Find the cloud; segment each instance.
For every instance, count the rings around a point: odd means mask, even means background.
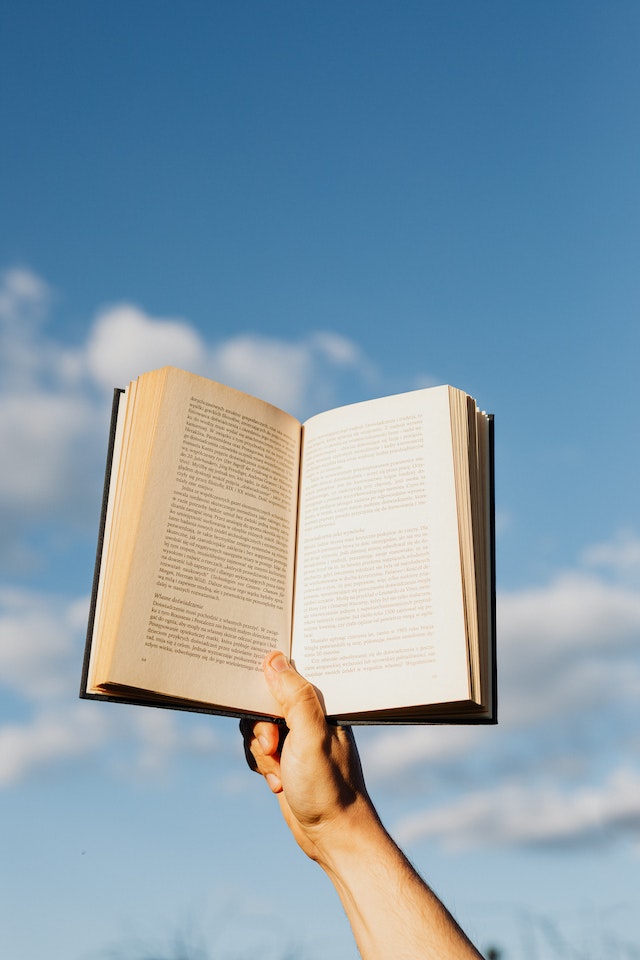
[[[0,446],[3,456],[3,468],[0,474],[0,524],[4,532],[0,548],[0,564],[8,569],[20,570],[31,562],[31,553],[26,543],[35,530],[54,519],[65,518],[68,529],[76,527],[95,492],[100,460],[104,460],[96,442],[100,424],[100,407],[76,375],[76,351],[46,338],[45,326],[53,295],[47,284],[27,269],[14,269],[5,272],[0,279]]]
[[[587,566],[602,568],[611,572],[619,578],[625,580],[629,578],[634,578],[634,583],[638,583],[640,576],[640,538],[631,530],[621,530],[613,540],[590,546],[584,551],[582,559]]]
[[[588,709],[596,699],[599,705],[611,699],[631,694],[638,684],[638,654],[640,638],[640,589],[606,580],[588,572],[577,570],[559,573],[548,585],[500,595],[498,625],[500,648],[500,682],[505,715],[511,722],[530,723],[543,710],[547,717],[570,710]]]
[[[635,566],[637,539],[630,533],[586,550],[575,569],[560,571],[544,585],[500,594],[498,603],[499,727],[463,728],[417,727],[365,732],[361,745],[365,771],[378,789],[391,791],[408,808],[393,831],[402,842],[413,843],[433,838],[462,847],[486,844],[582,844],[609,840],[626,832],[637,833],[640,822],[640,738],[637,731],[637,707],[640,700],[640,582],[627,574]],[[420,796],[429,798],[426,809],[420,809]]]
[[[0,273],[0,372],[3,392],[14,390],[24,391],[26,384],[31,384],[41,369],[40,356],[33,349],[33,337],[43,323],[52,300],[52,291],[44,281],[27,268],[11,268]]]
[[[88,606],[86,599],[64,599],[32,591],[5,587],[0,589],[0,689],[4,687],[23,699],[41,704],[77,691],[79,684],[80,656],[82,639],[86,625]]]
[[[211,352],[210,368],[215,379],[241,390],[258,396],[282,408],[290,410],[302,402],[313,378],[313,356],[308,344],[303,342],[291,343],[271,338],[248,334],[233,338],[214,346]]]
[[[245,333],[226,339],[206,339],[185,319],[152,316],[133,303],[120,303],[98,309],[88,322],[85,337],[71,345],[56,338],[51,315],[58,302],[52,288],[32,270],[20,266],[0,273],[0,444],[4,465],[0,475],[0,565],[17,584],[22,573],[34,571],[40,549],[53,562],[55,558],[46,544],[64,542],[68,555],[76,542],[85,551],[89,529],[94,537],[103,475],[111,390],[149,369],[170,364],[212,377],[296,411],[333,399],[335,379],[346,374],[355,381],[371,376],[371,367],[357,344],[331,331],[312,332],[293,341]],[[132,744],[131,764],[148,773],[169,767],[176,752],[197,752],[215,746],[208,727],[186,718],[155,711],[136,711],[126,731],[123,718],[75,729],[79,714],[68,703],[76,697],[86,615],[86,600],[0,585],[0,686],[28,719],[1,728],[0,783],[13,782],[60,758],[85,755],[93,746],[121,740]],[[108,716],[94,704],[87,717]]]
[[[61,762],[95,753],[106,741],[109,727],[105,722],[105,716],[98,711],[90,709],[90,705],[78,703],[71,708],[58,706],[38,713],[26,722],[9,724],[0,727],[0,788],[12,785],[45,768],[49,768]]]
[[[52,292],[48,284],[28,268],[15,267],[4,270],[0,275],[0,317],[5,325],[9,325],[16,328],[16,332],[26,324],[38,323],[42,320],[52,298]]]
[[[543,586],[498,594],[499,730],[487,732],[495,738],[506,732],[516,733],[587,716],[594,711],[620,710],[640,697],[640,586],[613,582],[579,568],[560,572]],[[483,728],[419,727],[381,732],[365,746],[368,762],[376,777],[393,776],[420,763],[451,765],[452,760],[469,758],[488,734]],[[598,546],[598,555],[609,556],[616,542]]]
[[[562,843],[591,843],[609,841],[623,831],[637,832],[640,828],[640,772],[627,766],[621,766],[596,786],[586,785],[569,792],[556,785],[523,783],[501,785],[497,788],[472,793],[447,804],[405,818],[397,824],[394,833],[400,843],[407,844],[434,837],[455,848],[522,844],[548,845]]]
[[[417,726],[406,729],[391,730],[363,740],[361,751],[367,775],[373,781],[382,781],[400,774],[408,769],[427,764],[432,767],[438,764],[454,764],[471,752],[481,735],[480,728],[465,726]]]
[[[183,320],[154,318],[132,304],[124,303],[107,308],[99,312],[93,325],[84,351],[87,369],[94,381],[109,391],[118,386],[125,386],[142,373],[167,365],[172,365],[196,372],[200,371],[205,361],[205,345],[195,329]]]
[[[168,710],[151,708],[145,709],[132,708],[130,720],[130,730],[136,745],[134,766],[137,773],[145,776],[162,774],[169,770],[175,758],[187,754],[198,754],[210,757],[222,747],[220,741],[210,724],[201,721],[195,716],[180,717]]]
[[[237,388],[257,396],[301,417],[331,406],[335,401],[337,381],[346,372],[363,384],[370,382],[375,376],[374,369],[357,344],[341,335],[326,331],[318,331],[292,342],[251,334],[243,334],[213,347],[209,367],[212,377]]]
[[[500,598],[500,628],[505,634],[509,645],[518,647],[519,655],[529,649],[542,650],[546,658],[572,656],[576,649],[610,653],[616,650],[628,648],[636,639],[640,630],[640,591],[623,585],[611,584],[595,576],[578,570],[559,573],[550,583],[542,587],[502,594]]]
[[[221,744],[211,725],[198,718],[156,709],[141,709],[78,701],[82,657],[88,610],[87,598],[67,600],[31,590],[0,588],[0,693],[27,707],[25,719],[0,726],[0,787],[14,784],[62,762],[69,762],[90,756],[99,761],[101,750],[117,744],[124,750],[128,775],[157,775],[170,769],[175,759],[190,754],[210,756],[220,751]]]
[[[27,720],[0,725],[0,790],[51,770],[60,765],[91,761],[107,767],[112,774],[130,777],[156,777],[164,774],[187,755],[205,755],[208,760],[225,749],[215,732],[197,717],[189,717],[151,708],[139,708],[74,700],[65,697],[50,701],[35,711]],[[115,767],[111,750],[114,745],[119,748],[119,760]]]
[[[91,399],[56,391],[35,389],[28,393],[0,396],[0,448],[3,453],[3,464],[0,473],[0,523],[3,533],[0,543],[0,569],[16,574],[37,567],[40,561],[32,543],[55,528],[67,541],[88,529],[95,529],[106,446],[106,408],[103,414]]]
[[[0,475],[0,524],[4,533],[0,545],[0,567],[17,572],[30,569],[37,562],[31,543],[42,535],[43,526],[63,530],[66,537],[95,528],[102,479],[112,387],[124,385],[144,371],[171,364],[217,379],[302,415],[333,404],[338,379],[347,375],[355,382],[368,382],[373,370],[359,346],[340,334],[322,330],[291,341],[245,333],[227,339],[206,341],[188,320],[151,316],[136,304],[120,303],[96,310],[82,342],[65,345],[51,336],[49,323],[55,295],[47,283],[27,268],[15,268],[0,274],[0,448],[3,453],[3,469]]]
[[[13,510],[28,512],[35,511],[40,515],[58,506],[70,489],[74,489],[73,499],[77,505],[77,489],[83,485],[77,466],[83,444],[91,441],[97,426],[96,411],[88,404],[68,395],[34,390],[26,395],[5,396],[0,403],[0,449],[8,453],[0,475],[0,504]]]
[[[312,335],[310,342],[311,346],[330,361],[339,366],[350,368],[356,368],[373,373],[373,368],[369,361],[365,358],[359,346],[344,336],[330,331],[319,331]]]
[[[496,729],[424,727],[363,732],[362,745],[366,773],[384,790],[411,779],[421,789],[405,795],[418,798],[429,782],[429,811],[408,811],[404,821],[428,816],[425,836],[432,836],[447,811],[456,818],[465,843],[490,819],[490,803],[505,811],[528,794],[539,800],[538,834],[527,837],[519,820],[504,818],[503,842],[545,842],[545,836],[569,834],[570,811],[582,826],[572,837],[592,836],[586,813],[588,796],[614,790],[618,805],[600,806],[599,818],[621,830],[636,822],[624,802],[635,773],[632,761],[627,768],[628,781],[611,769],[609,755],[625,746],[634,757],[630,718],[640,696],[640,590],[638,584],[640,540],[629,530],[607,542],[588,547],[573,569],[560,571],[545,584],[499,595],[500,726]],[[333,405],[348,383],[357,395],[382,383],[360,345],[331,330],[319,330],[288,340],[245,332],[226,339],[205,338],[185,319],[150,316],[139,306],[123,303],[97,310],[80,342],[64,345],[47,331],[56,296],[48,285],[30,270],[8,270],[0,279],[0,412],[2,554],[16,583],[17,561],[49,527],[72,537],[84,517],[94,530],[103,468],[110,390],[147,369],[167,363],[182,366],[257,395],[302,416]],[[0,589],[0,676],[10,699],[20,703],[24,720],[0,728],[0,782],[13,783],[60,759],[107,755],[112,744],[124,745],[129,767],[146,776],[170,769],[176,755],[218,749],[207,724],[162,711],[111,709],[75,702],[87,599],[5,587]]]

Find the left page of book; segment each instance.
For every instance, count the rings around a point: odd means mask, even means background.
[[[111,693],[123,688],[240,712],[277,715],[277,706],[267,692],[261,669],[262,657],[276,647],[289,653],[301,425],[294,418],[267,403],[204,378],[170,368],[165,371],[157,413],[151,421],[135,417],[146,384],[144,376],[131,385],[121,406],[125,416],[111,478],[113,500],[107,514],[113,528],[106,532],[92,646],[104,644],[107,655],[92,659],[88,689]],[[147,462],[134,456],[138,440],[144,445],[149,430],[154,435]],[[123,501],[133,500],[132,485],[138,488],[139,512]],[[137,473],[132,482],[127,470],[132,463]]]

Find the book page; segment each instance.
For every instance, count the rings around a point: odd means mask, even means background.
[[[468,699],[469,695],[468,656],[464,618],[448,388],[443,386],[350,406],[312,418],[303,426],[303,461],[292,653],[298,669],[320,689],[329,715]]]
[[[267,691],[260,665],[265,654],[276,647],[289,652],[300,435],[300,423],[277,408],[227,387],[172,369],[168,377],[145,486],[144,500],[121,618],[118,640],[109,672],[110,682],[239,710],[273,714],[276,706]]]

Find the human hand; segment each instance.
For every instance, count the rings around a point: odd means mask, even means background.
[[[366,790],[355,741],[351,729],[327,724],[318,695],[314,687],[299,674],[282,653],[274,652],[267,656],[263,664],[264,674],[271,693],[281,706],[288,729],[285,738],[281,738],[282,726],[266,721],[241,721],[247,754],[253,758],[251,766],[264,776],[273,793],[277,795],[284,817],[300,847],[312,859],[323,862],[331,848],[349,826],[366,817],[377,819]]]
[[[282,653],[274,651],[265,658],[263,669],[269,689],[282,708],[288,730],[282,739],[283,726],[267,721],[241,721],[249,764],[265,777],[273,793],[277,795],[284,816],[301,849],[327,872],[339,895],[350,922],[362,960],[387,960],[391,956],[445,960],[483,960],[442,904],[385,831],[368,797],[351,729],[327,724],[316,689],[299,675]]]

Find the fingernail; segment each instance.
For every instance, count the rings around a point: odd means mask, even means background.
[[[269,747],[269,741],[265,736],[261,735],[257,738],[264,752],[266,753]]]
[[[270,662],[270,666],[277,672],[281,672],[285,670],[289,669],[290,665],[288,660],[282,653],[278,653],[272,658]]]
[[[279,792],[281,785],[281,781],[275,774],[271,773],[266,773],[265,778],[269,786],[273,792]]]

